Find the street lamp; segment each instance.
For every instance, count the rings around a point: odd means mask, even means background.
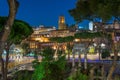
[[[104,49],[105,49],[106,45],[103,43],[101,43],[101,48]]]

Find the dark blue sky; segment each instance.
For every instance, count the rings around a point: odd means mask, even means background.
[[[27,22],[32,26],[44,25],[47,26],[56,26],[57,28],[58,24],[58,18],[60,15],[64,15],[66,20],[66,23],[69,25],[76,23],[75,22],[73,18],[72,18],[68,12],[68,10],[74,8],[77,0],[19,0],[20,4],[16,18],[20,20],[26,21]],[[8,14],[8,9],[7,0],[0,0],[0,16],[7,16]],[[80,24],[82,25],[85,23]]]

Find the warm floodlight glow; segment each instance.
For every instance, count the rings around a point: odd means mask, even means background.
[[[79,39],[75,39],[75,42],[79,42],[81,40]]]

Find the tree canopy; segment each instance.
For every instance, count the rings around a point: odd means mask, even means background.
[[[64,37],[53,37],[49,39],[50,41],[60,43],[65,42]]]
[[[111,35],[107,33],[97,32],[92,33],[90,32],[80,32],[82,33],[77,33],[75,34],[75,38],[81,38],[85,39],[90,38],[90,39],[100,37],[104,37],[101,35],[106,35],[107,38],[111,39]]]
[[[14,43],[20,43],[22,39],[24,39],[30,35],[33,31],[31,26],[27,23],[23,21],[19,20],[15,20],[15,22],[14,23],[10,34],[8,40]],[[2,32],[3,26],[5,23],[7,19],[7,17],[0,17],[0,32]]]
[[[102,19],[102,21],[106,22],[107,21],[113,18],[114,16],[114,18],[119,20],[120,22],[120,0],[78,0],[76,4],[76,7],[68,11],[70,12],[68,13],[72,14],[70,15],[74,17],[75,21],[80,22],[84,20],[85,19],[94,21]]]
[[[102,36],[103,34],[106,35],[107,38],[111,39],[111,35],[107,33],[99,32],[81,32],[79,33],[75,33],[75,35],[74,36],[60,37],[54,37],[50,38],[50,42],[51,41],[59,43],[67,42],[71,42],[75,39],[77,38],[81,38],[85,39],[90,38],[90,39],[98,37],[104,37]]]

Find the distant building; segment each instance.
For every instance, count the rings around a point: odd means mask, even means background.
[[[112,36],[112,39],[114,42],[115,43],[117,44],[117,42],[119,47],[120,47],[119,42],[120,44],[120,25],[119,21],[115,20],[115,21],[112,22],[114,23],[105,23],[97,22],[93,24],[93,31],[96,32],[106,32]],[[109,44],[113,45],[111,43],[110,41],[109,43],[109,39],[107,42],[108,42],[108,46],[111,46]],[[106,41],[104,39],[105,37],[106,39],[109,37],[106,36],[102,39],[102,41]],[[97,39],[97,41],[98,41],[98,40]]]
[[[55,30],[51,31],[51,37],[65,37],[70,36],[74,36],[75,32],[73,31],[71,31],[67,29],[62,29],[64,30]]]
[[[33,28],[33,32],[34,31],[32,35],[30,36],[28,40],[29,42],[30,49],[35,50],[36,50],[43,47],[49,46],[53,46],[55,44],[53,42],[49,41],[49,38],[54,37],[63,37],[70,36],[74,36],[75,32],[73,31],[71,31],[67,29],[63,29],[59,30],[60,29],[56,30],[57,29],[53,27],[39,26],[40,27]],[[61,45],[63,45],[62,43]]]
[[[93,21],[89,22],[89,30],[91,30],[92,32],[93,28],[93,22],[91,22]]]
[[[109,31],[118,30],[120,30],[120,23],[116,20],[112,23],[105,23],[97,22],[93,23],[93,31],[102,31],[102,29]]]
[[[9,61],[11,62],[12,61],[19,62],[23,60],[23,54],[24,52],[22,48],[18,45],[13,44],[10,46],[9,53]],[[6,60],[6,54],[7,54],[5,50],[4,51],[2,55],[3,59]]]
[[[38,34],[42,32],[53,31],[51,30],[56,30],[56,27],[54,26],[47,26],[41,25],[37,27],[33,27],[33,32],[34,30],[33,34]]]
[[[30,36],[28,40],[29,42],[30,49],[34,49],[39,48],[39,43],[49,42],[48,38],[50,37],[50,33],[52,30],[56,30],[56,28],[54,26],[50,27],[45,26],[41,25],[38,27],[34,27],[33,30],[33,34],[31,35]]]
[[[66,29],[65,17],[63,16],[59,16],[58,25],[58,29]]]

